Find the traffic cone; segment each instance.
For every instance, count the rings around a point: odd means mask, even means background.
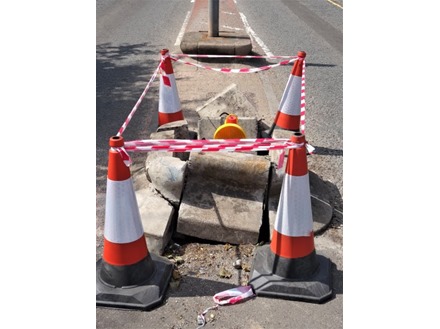
[[[275,222],[272,239],[270,243],[257,248],[252,271],[250,283],[257,295],[279,298],[298,300],[320,303],[332,296],[332,289],[331,265],[329,259],[317,254],[314,245],[313,222],[307,160],[304,135],[296,131],[291,138],[292,142],[305,145],[296,149],[290,149]]]
[[[174,73],[170,57],[167,49],[162,49],[160,52],[162,62],[160,66],[160,71],[161,75],[159,87],[159,100],[158,121],[158,125],[161,126],[164,124],[185,119],[184,118],[183,113],[181,109],[181,105],[174,75]]]
[[[110,138],[106,200],[106,207],[104,229],[104,241],[102,258],[98,260],[96,268],[96,304],[102,306],[147,310],[161,303],[163,299],[171,277],[173,266],[169,261],[161,257],[149,253],[133,186],[130,169],[125,164],[117,149],[124,146],[124,139],[118,135]]]
[[[279,108],[268,136],[272,136],[273,131],[276,126],[289,131],[300,131],[301,107],[301,91],[303,68],[303,64],[306,54],[303,50],[297,53],[298,58],[294,64],[282,97]]]

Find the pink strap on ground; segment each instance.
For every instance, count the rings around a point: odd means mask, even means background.
[[[247,298],[251,297],[255,295],[251,286],[242,286],[235,288],[231,289],[215,294],[213,298],[214,302],[219,305],[234,304]]]

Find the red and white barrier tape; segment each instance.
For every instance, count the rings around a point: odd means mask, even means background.
[[[255,139],[219,139],[197,140],[173,140],[169,139],[153,140],[146,140],[128,141],[124,143],[124,147],[116,147],[111,149],[118,152],[127,166],[131,166],[132,161],[127,152],[150,152],[154,151],[163,152],[245,152],[256,151],[279,150],[283,150],[279,158],[278,166],[282,168],[284,161],[284,149],[289,149],[303,147],[303,143],[299,144],[292,142],[288,139],[260,138]]]
[[[197,329],[203,328],[205,326],[206,322],[205,316],[206,314],[209,310],[213,310],[218,308],[218,305],[217,305],[210,307],[206,309],[200,314],[198,314],[197,318],[197,322],[198,326]]]
[[[295,59],[298,57],[296,56],[265,56],[245,55],[213,55],[193,54],[173,54],[172,56],[177,58],[181,57],[200,58],[230,58],[251,59]]]
[[[134,114],[137,110],[150,87],[151,84],[155,79],[158,73],[161,66],[163,60],[161,60],[158,66],[150,79],[143,92],[136,103],[129,115],[119,130],[117,134],[117,136],[121,136],[124,131],[131,120]]]
[[[301,97],[300,95],[301,100],[301,104],[300,119],[300,130],[303,135],[305,134],[305,65],[306,67],[305,60],[303,62],[302,74],[301,93]]]
[[[243,68],[239,69],[225,68],[214,68],[209,66],[205,66],[195,63],[184,61],[180,59],[174,55],[170,55],[171,59],[178,62],[188,65],[197,67],[208,70],[224,73],[254,73],[268,70],[275,67],[282,65],[287,65],[295,61],[299,57],[295,56],[289,56],[291,57],[283,56],[281,58],[291,58],[288,60],[282,61],[276,64],[268,65],[256,68]],[[219,58],[221,57],[242,58],[266,58],[269,56],[238,56],[227,55],[223,56],[215,56]],[[208,58],[212,56],[207,55],[202,56]],[[198,57],[202,57],[199,54]],[[275,56],[270,56],[273,57]]]
[[[267,70],[276,66],[282,65],[286,65],[294,61],[299,57],[295,56],[261,56],[239,55],[203,55],[179,54],[169,55],[172,60],[180,62],[185,64],[194,66],[206,69],[224,73],[252,73]],[[241,69],[217,68],[213,68],[208,66],[203,66],[199,64],[188,62],[183,61],[179,59],[179,57],[202,58],[254,58],[279,59],[284,58],[288,58],[291,60],[281,62],[277,64],[262,67],[253,69],[249,69],[245,68]],[[306,104],[305,99],[305,73],[306,63],[303,59],[302,75],[301,92],[300,99],[301,97],[300,126],[300,130],[302,134],[305,134],[305,112],[306,114],[305,108]],[[315,149],[313,146],[307,143],[306,147],[309,154],[312,154]]]
[[[153,151],[172,152],[243,152],[255,151],[278,150],[294,148],[298,148],[304,145],[291,142],[287,139],[259,138],[261,139],[224,139],[202,140],[147,140],[129,141],[124,143],[125,150],[129,152],[149,152]]]
[[[241,286],[239,287],[223,291],[214,295],[213,298],[214,302],[218,305],[235,304],[248,298],[251,297],[255,296],[255,295],[251,286]]]
[[[305,98],[306,100],[305,87],[306,86],[305,79],[305,73],[306,63],[304,59],[303,62],[302,74],[301,91],[301,96],[300,94],[301,103],[300,108],[301,106],[300,113],[300,130],[303,135],[305,135],[305,126],[306,122],[305,118],[306,110],[306,105]],[[313,154],[313,153],[315,149],[313,146],[306,142],[306,148],[309,154]]]
[[[218,309],[218,306],[230,304],[232,305],[245,300],[245,299],[256,296],[252,288],[249,284],[248,286],[242,286],[223,291],[214,295],[213,299],[216,305],[205,309],[202,313],[197,316],[198,325],[197,329],[204,327],[206,323],[205,314],[210,310]]]
[[[295,61],[299,57],[295,56],[261,56],[239,55],[189,55],[183,54],[171,55],[168,53],[164,56],[162,56],[160,62],[147,85],[127,118],[116,135],[120,137],[125,130],[141,103],[150,87],[151,84],[155,79],[165,58],[169,56],[172,60],[181,62],[185,64],[224,73],[253,73],[270,69],[277,66],[288,64]],[[283,61],[276,64],[251,69],[247,68],[238,69],[222,68],[214,68],[180,60],[179,57],[190,57],[213,58],[259,58],[276,59],[287,58],[290,60]],[[305,60],[303,62],[301,93],[301,124],[300,128],[303,135],[305,131]],[[210,147],[198,150],[195,146],[191,151],[230,151],[229,148],[222,147],[218,148]],[[156,151],[161,150],[157,144],[155,149],[149,149],[144,145],[129,150],[134,151]],[[233,151],[244,151],[267,150],[265,147],[256,149],[251,146],[243,146],[243,148],[233,149]],[[306,143],[307,150],[311,154],[313,153],[314,147]],[[169,150],[165,148],[164,151],[174,152],[178,151],[182,152],[180,147],[178,150]],[[269,149],[283,149],[289,147],[279,147],[275,146]],[[128,160],[123,160],[131,163],[131,161],[128,156]],[[123,155],[123,158],[127,158],[127,155]]]
[[[199,140],[185,139],[150,139],[146,140],[126,141],[124,146],[136,146],[158,144],[164,144],[164,143],[172,145],[200,144],[209,145],[227,144],[246,143],[282,143],[290,141],[290,139],[282,138],[284,139],[276,138],[254,138],[252,139],[203,139]]]
[[[115,148],[111,148],[111,150],[116,151],[118,152],[122,159],[125,165],[128,167],[132,164],[132,161],[129,155],[125,149],[126,148],[121,147],[117,147]]]

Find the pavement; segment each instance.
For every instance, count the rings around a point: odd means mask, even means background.
[[[251,244],[235,245],[220,243],[213,243],[198,239],[184,239],[178,235],[174,235],[171,243],[164,256],[174,263],[175,269],[168,289],[162,304],[148,311],[143,311],[105,307],[96,307],[96,328],[171,328],[198,328],[197,315],[214,305],[213,298],[214,294],[249,283],[249,270],[253,265],[256,246]],[[342,244],[343,240],[342,213],[335,211],[332,222],[328,228],[315,236],[315,247],[317,252],[330,260],[333,285],[333,293],[331,298],[323,304],[308,303],[278,298],[254,297],[233,306],[224,306],[206,312],[207,323],[204,328],[245,328],[249,329],[292,328],[342,328],[343,300],[343,279]],[[264,80],[258,74],[228,75],[181,64],[174,63],[174,70],[178,83],[179,93],[184,113],[190,129],[196,130],[199,116],[196,110],[212,97],[229,86],[232,82],[236,84],[238,89],[244,92],[255,106],[258,118],[269,127],[275,115],[268,110],[278,106],[270,103],[264,91]],[[193,48],[191,54],[200,51],[199,45],[202,41],[201,32],[206,31],[207,16],[206,11],[207,0],[196,0],[183,40],[193,40],[186,45]],[[242,24],[233,0],[227,0],[220,3],[227,5],[227,10],[220,9],[220,23],[234,28],[242,28]],[[237,50],[235,43],[221,42],[218,46],[225,55]],[[315,193],[325,200],[332,199],[323,188]],[[226,64],[232,68],[240,68],[250,63],[231,62]],[[237,260],[241,260],[242,268],[233,267]],[[177,47],[170,53],[180,53],[181,49]],[[264,63],[252,62],[253,67]],[[213,66],[217,64],[211,61],[209,65]],[[225,61],[217,61],[224,66]],[[257,54],[260,49],[253,49]]]

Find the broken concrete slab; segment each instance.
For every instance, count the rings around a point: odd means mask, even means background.
[[[239,117],[258,117],[256,108],[249,101],[243,93],[239,91],[236,84],[231,84],[219,94],[209,99],[205,104],[195,110],[199,114],[200,118],[207,117],[220,117],[222,113],[233,114]]]
[[[156,254],[161,255],[171,238],[173,230],[173,220],[175,223],[176,217],[176,213],[174,208],[171,204],[158,194],[147,180],[145,167],[140,164],[136,164],[131,168],[133,185],[140,214],[141,220],[149,251]]]
[[[183,188],[187,162],[183,161],[178,158],[172,157],[158,157],[148,162],[146,168],[147,176],[155,189],[167,200],[175,207],[179,206]]]
[[[171,239],[172,233],[172,223],[175,218],[175,208],[151,188],[144,188],[135,192],[145,236],[146,237],[148,250],[152,253],[162,255],[165,248]]]
[[[131,176],[132,176],[133,188],[135,191],[138,190],[143,189],[147,187],[149,183],[148,182],[145,167],[141,164],[143,163],[133,163],[130,168]]]
[[[177,139],[188,139],[189,135],[188,122],[184,119],[185,120],[180,120],[167,123],[162,125],[157,128],[156,132],[168,131],[170,130],[174,131],[175,137]]]
[[[193,134],[190,133],[186,126],[186,130],[183,126],[175,129],[173,128],[158,131],[150,134],[150,139],[154,140],[167,139],[192,139]],[[158,157],[171,156],[176,157],[183,161],[187,161],[189,158],[189,152],[164,152],[155,151],[151,152],[148,152],[147,161],[151,160]],[[169,125],[167,124],[157,128],[160,129],[163,127]],[[168,128],[170,127],[165,127]]]
[[[191,153],[187,173],[187,181],[185,185],[177,222],[177,233],[214,241],[236,244],[249,243],[257,243],[262,223],[264,198],[269,178],[270,162],[263,157],[250,154],[232,153]]]
[[[152,152],[148,152],[147,155],[145,162],[145,166],[144,169],[146,173],[146,176],[149,182],[153,182],[152,181],[151,177],[149,177],[147,168],[149,168],[151,163],[158,160],[155,159],[166,157],[173,158],[173,153],[171,152],[162,152],[154,151]],[[179,159],[181,160],[182,159],[178,158]]]

